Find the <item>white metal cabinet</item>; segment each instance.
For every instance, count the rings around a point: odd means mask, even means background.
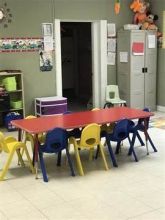
[[[155,31],[133,30],[119,30],[117,37],[117,81],[119,88],[121,98],[127,101],[128,106],[141,109],[148,106],[151,110],[155,110],[156,106],[156,75],[157,53],[157,40]],[[144,47],[144,55],[135,55],[132,49],[134,43],[143,43]],[[121,57],[122,51],[129,57],[123,62]]]

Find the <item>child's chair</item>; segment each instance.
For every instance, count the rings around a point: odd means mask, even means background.
[[[140,118],[137,123],[136,125],[132,120],[131,123],[130,130],[129,132],[137,135],[133,135],[133,136],[132,140],[133,144],[134,145],[136,137],[140,140],[139,141],[143,147],[145,144],[144,145],[143,141],[139,133],[139,131],[145,134],[146,136],[147,134],[147,138],[151,145],[155,153],[156,151],[157,153],[157,150],[153,142],[152,141],[150,136],[148,132],[149,124],[150,117],[146,118],[147,119],[143,118]],[[149,108],[144,108],[143,111],[150,112]],[[132,148],[130,148],[128,154],[129,155],[133,154],[132,153]],[[147,154],[149,154],[148,146],[146,142]],[[145,119],[146,121],[146,129],[145,126]],[[146,135],[145,133],[146,131]]]
[[[34,136],[33,135],[26,132],[25,131],[25,135],[24,133],[25,137],[24,140],[25,144],[29,141],[31,145],[32,151],[33,153],[34,149]],[[38,139],[40,143],[44,143],[45,141],[45,134],[39,133],[38,135]],[[36,118],[36,116],[30,115],[25,118],[26,119],[32,119]],[[24,148],[21,153],[23,157],[24,150]]]
[[[101,144],[100,137],[100,126],[97,124],[94,123],[87,126],[82,130],[82,134],[81,135],[80,140],[75,139],[77,138],[71,137],[70,138],[69,143],[74,145],[75,154],[78,167],[79,173],[82,176],[84,176],[84,172],[81,161],[80,156],[79,149],[88,149],[91,151],[92,148],[94,150],[95,145],[96,146],[98,146],[104,163],[105,169],[108,170],[108,167],[104,153],[103,148]]]
[[[43,176],[43,180],[48,183],[48,179],[47,175],[44,161],[43,156],[44,153],[51,153],[58,154],[58,156],[57,165],[60,166],[61,162],[61,151],[65,149],[66,153],[72,176],[76,176],[75,175],[69,152],[68,147],[68,135],[67,131],[61,128],[54,128],[53,130],[49,131],[48,132],[46,135],[46,139],[44,144],[40,144],[39,149],[39,155],[41,168]]]
[[[17,141],[15,138],[10,136],[5,138],[4,134],[1,131],[0,133],[0,152],[4,151],[4,152],[9,154],[7,161],[3,168],[1,173],[0,174],[0,180],[3,180],[7,172],[12,159],[15,152],[17,153],[19,160],[22,166],[26,166],[25,165],[22,158],[20,151],[20,149],[24,149],[26,155],[29,162],[30,168],[33,173],[35,173],[34,166],[33,168],[32,162],[31,160],[26,146],[25,143]]]
[[[121,99],[120,100],[119,94],[119,90],[117,85],[107,85],[106,90],[106,102],[104,106],[104,108],[113,106],[115,105],[126,106],[126,101]]]

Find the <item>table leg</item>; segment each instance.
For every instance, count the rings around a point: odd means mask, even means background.
[[[147,155],[149,155],[148,144],[148,132],[147,131],[148,127],[147,123],[148,125],[147,120],[147,118],[145,118],[144,121],[144,129],[145,139],[147,152]]]
[[[34,135],[35,144],[34,145],[34,153],[33,157],[34,155],[34,159],[35,173],[36,174],[35,178],[38,179],[38,151],[39,143],[38,138],[38,134]]]

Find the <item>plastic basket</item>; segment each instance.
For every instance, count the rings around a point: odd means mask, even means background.
[[[5,87],[6,91],[12,91],[16,90],[16,83],[12,83],[14,84],[5,84]]]
[[[22,108],[23,103],[22,102],[21,100],[17,101],[12,101],[10,102],[11,108],[18,109]]]
[[[17,86],[16,82],[16,78],[14,77],[5,77],[7,78],[3,79],[3,83],[5,87],[5,88],[7,91],[11,91],[16,90],[16,84]]]

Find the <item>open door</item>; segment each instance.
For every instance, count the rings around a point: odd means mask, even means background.
[[[61,55],[61,36],[60,21],[59,19],[55,19],[54,28],[55,32],[54,30],[55,44],[55,61],[56,77],[56,95],[58,96],[62,96],[62,72]]]
[[[107,83],[107,21],[105,20],[101,20],[99,21],[91,21],[92,33],[92,74],[93,74],[92,78],[93,107],[103,107],[105,102],[105,90]],[[56,82],[56,95],[58,96],[62,96],[62,75],[61,54],[61,35],[60,24],[61,20],[59,19],[55,19],[55,24],[54,28],[55,32],[55,54]],[[88,21],[75,21],[75,20],[72,22],[90,22]],[[65,22],[67,22],[66,19]]]
[[[101,108],[104,106],[105,102],[105,89],[107,85],[107,21],[105,20],[99,20],[101,21],[96,21],[92,22],[92,61],[93,77],[92,81],[93,93],[93,107],[97,107]]]

